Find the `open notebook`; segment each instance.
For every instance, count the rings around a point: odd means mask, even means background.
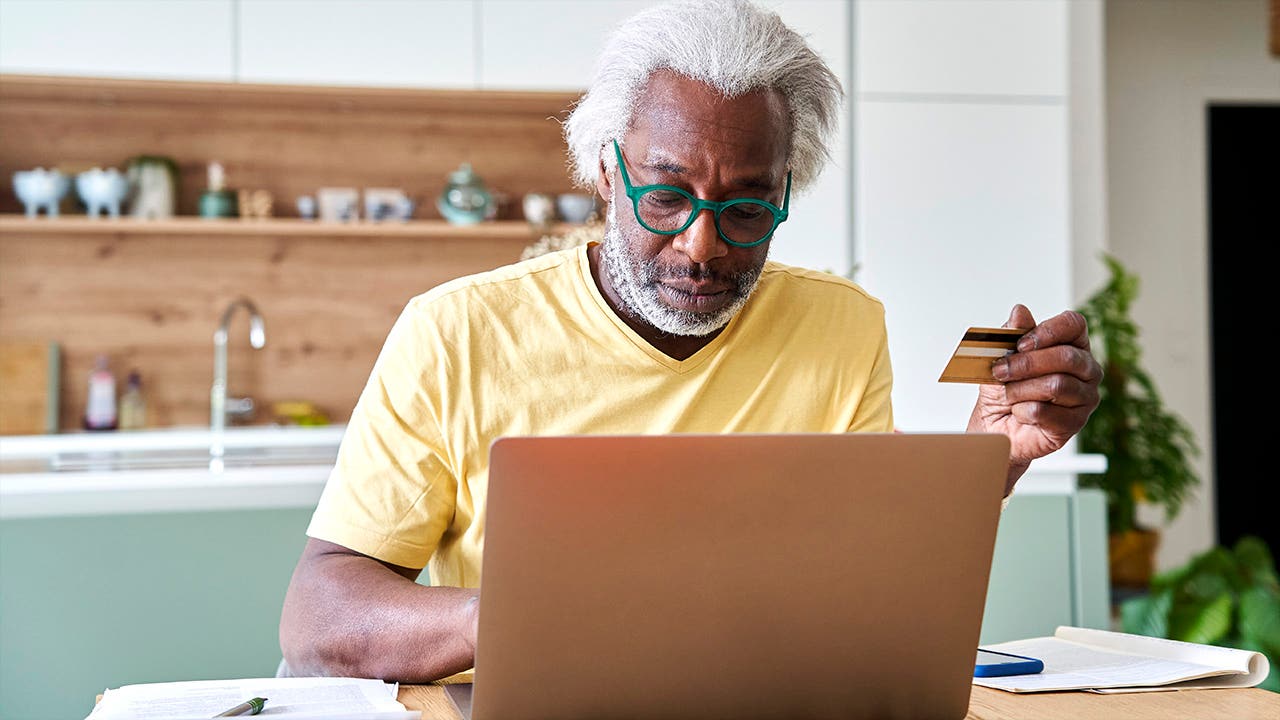
[[[292,720],[402,720],[420,720],[421,712],[407,710],[397,699],[398,685],[377,680],[345,678],[264,678],[257,679],[213,680],[128,685],[108,690],[86,720],[165,720],[208,719],[251,698],[266,698],[267,702],[260,716],[288,718]]]
[[[1267,657],[1259,652],[1093,629],[1063,626],[1056,629],[1054,636],[1013,641],[992,645],[990,649],[1034,657],[1044,662],[1044,670],[1039,674],[974,679],[974,684],[1015,692],[1039,692],[1069,690],[1087,690],[1100,693],[1111,693],[1257,686],[1267,678],[1270,668]]]

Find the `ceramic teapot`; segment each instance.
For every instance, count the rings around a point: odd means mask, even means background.
[[[458,169],[449,175],[449,181],[437,200],[437,206],[443,217],[450,222],[457,224],[472,224],[484,220],[488,209],[493,202],[492,196],[480,177],[474,173],[469,163],[463,163]]]

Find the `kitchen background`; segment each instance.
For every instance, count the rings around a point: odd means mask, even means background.
[[[233,317],[229,364],[234,392],[256,399],[259,422],[272,420],[275,401],[310,401],[336,423],[345,420],[391,322],[407,299],[449,278],[513,261],[539,235],[520,223],[523,195],[570,193],[559,123],[587,81],[603,32],[644,2],[234,2],[230,0],[44,2],[4,1],[0,33],[0,70],[12,74],[1,88],[0,130],[6,139],[0,170],[4,175],[39,166],[59,166],[70,173],[95,166],[120,168],[137,155],[166,155],[178,164],[178,214],[194,217],[211,162],[221,162],[230,188],[270,191],[276,217],[297,216],[294,199],[323,187],[402,188],[416,204],[415,219],[440,219],[434,202],[454,169],[468,162],[499,198],[499,222],[458,232],[428,225],[411,228],[253,225],[120,226],[36,227],[7,220],[0,265],[0,338],[58,342],[62,352],[57,421],[62,431],[81,427],[90,371],[104,352],[119,375],[137,367],[146,387],[150,423],[162,427],[195,425],[207,421],[212,335],[227,304],[240,295],[254,300],[267,323],[269,343],[261,354],[248,350],[245,315]],[[800,200],[777,258],[845,273],[850,268],[848,147],[843,140],[830,150],[838,165],[815,192]],[[847,77],[847,5],[800,1],[787,6],[788,19],[812,34],[839,73]],[[60,84],[17,75],[109,76],[111,80]],[[0,195],[0,213],[21,211],[13,192]],[[117,78],[180,80],[184,84],[122,83]],[[250,83],[288,83],[290,88],[241,87]]]
[[[250,349],[247,312],[233,315],[228,344],[231,391],[255,398],[258,422],[272,421],[271,406],[280,401],[309,401],[336,421],[344,421],[391,323],[408,298],[448,279],[514,261],[537,236],[521,218],[456,226],[442,221],[434,203],[454,169],[469,161],[492,188],[569,194],[557,117],[575,96],[563,92],[511,93],[298,88],[249,89],[233,84],[163,84],[99,80],[66,81],[13,76],[0,89],[0,130],[7,139],[3,169],[95,162],[113,166],[140,155],[173,157],[178,165],[178,222],[103,218],[91,222],[68,212],[56,219],[7,216],[1,257],[0,322],[4,337],[47,340],[59,343],[63,365],[58,417],[61,430],[78,429],[85,414],[88,376],[99,353],[120,373],[136,367],[145,381],[150,425],[164,427],[208,423],[214,332],[231,300],[250,297],[264,318],[268,342],[260,352]],[[293,199],[327,185],[413,189],[422,223],[298,221]],[[269,191],[285,221],[195,219],[199,198],[207,188],[205,165],[219,160],[232,187]],[[20,212],[15,196],[8,192],[0,211]]]
[[[105,353],[120,385],[131,368],[141,374],[152,429],[207,427],[215,329],[233,299],[251,297],[266,321],[266,347],[250,349],[247,312],[232,316],[228,343],[230,395],[254,397],[257,426],[273,422],[276,401],[310,401],[341,429],[395,315],[409,298],[449,278],[515,260],[540,234],[521,215],[524,195],[570,193],[557,121],[589,81],[593,59],[609,27],[650,2],[576,0],[0,0],[0,178],[39,166],[124,168],[137,155],[166,155],[178,163],[178,220],[85,220],[68,195],[61,218],[27,220],[9,187],[0,198],[0,342],[59,346],[56,425],[66,432],[80,427],[95,357]],[[1171,567],[1214,542],[1214,475],[1206,261],[1203,104],[1207,98],[1280,101],[1280,64],[1266,54],[1267,0],[777,0],[765,2],[803,33],[836,71],[849,94],[830,165],[814,191],[799,197],[772,247],[774,259],[851,275],[888,306],[898,425],[907,430],[959,430],[972,404],[972,389],[935,382],[964,326],[1003,323],[1013,301],[1024,302],[1040,318],[1077,305],[1104,280],[1100,251],[1114,252],[1144,279],[1137,307],[1149,367],[1171,408],[1187,420],[1206,451],[1197,461],[1202,490],[1164,534],[1159,563]],[[216,601],[225,618],[198,614],[208,676],[269,672],[275,638],[254,637],[252,649],[265,665],[250,671],[232,660],[236,623],[277,604],[309,513],[305,508],[211,512],[287,493],[280,479],[271,488],[184,496],[181,515],[133,514],[126,534],[104,516],[0,524],[5,655],[0,660],[0,714],[33,707],[70,676],[97,684],[155,679],[156,667],[193,667],[188,659],[127,657],[111,675],[100,660],[129,639],[102,626],[108,616],[123,630],[144,623],[156,636],[189,634],[181,606]],[[324,187],[401,188],[416,202],[412,223],[298,221],[294,199]],[[441,219],[434,199],[460,164],[468,162],[502,201],[492,221],[462,227]],[[276,220],[204,222],[195,217],[214,161],[223,164],[228,188],[270,191]],[[250,558],[264,583],[230,590],[218,579],[229,558]],[[92,588],[147,584],[151,578],[183,578],[181,591],[157,588],[145,602]],[[39,635],[53,621],[77,637],[71,659]],[[41,595],[19,596],[14,577],[42,577]],[[0,518],[18,518],[21,496],[0,500]],[[71,561],[50,572],[34,548]],[[136,496],[163,505],[167,490],[142,488]],[[145,567],[119,567],[122,556],[151,558]],[[84,686],[61,707],[82,708]],[[1009,568],[1009,588],[1032,571]],[[113,607],[112,613],[86,612],[89,601]],[[1028,519],[1024,538],[1045,535]]]

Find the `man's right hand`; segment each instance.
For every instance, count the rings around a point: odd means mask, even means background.
[[[290,582],[281,617],[280,644],[291,673],[300,676],[341,676],[375,678],[415,684],[432,681],[473,667],[478,621],[478,589],[422,586],[415,582],[422,570],[392,565],[332,543],[312,538],[307,543]]]

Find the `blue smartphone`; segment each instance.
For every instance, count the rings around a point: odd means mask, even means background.
[[[974,677],[992,677],[1012,675],[1035,674],[1041,672],[1044,666],[1041,660],[1033,658],[978,648],[974,673]]]

